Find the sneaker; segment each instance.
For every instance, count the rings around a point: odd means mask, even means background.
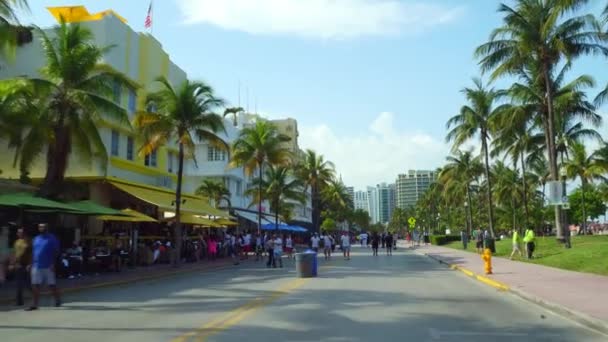
[[[26,308],[25,311],[33,311],[38,310],[38,307],[31,306],[31,307]]]

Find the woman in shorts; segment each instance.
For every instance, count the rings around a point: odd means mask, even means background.
[[[291,235],[288,235],[286,239],[285,240],[285,246],[284,250],[288,257],[288,259],[290,259],[292,258],[293,250],[293,241]]]

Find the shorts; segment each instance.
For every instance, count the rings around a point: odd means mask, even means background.
[[[275,258],[278,258],[276,257],[280,258],[282,255],[282,251],[276,250],[275,249],[273,253]]]
[[[286,253],[292,253],[293,251],[293,247],[285,247],[284,250]]]
[[[324,251],[326,251],[327,252],[332,250],[331,247],[332,246],[326,246],[328,247],[324,247]]]
[[[243,246],[243,252],[247,253],[251,252],[252,248],[251,249],[251,245],[247,245]]]
[[[345,252],[351,251],[349,250],[351,249],[350,245],[348,246],[341,246],[342,250]]]
[[[49,286],[56,286],[56,281],[55,272],[49,268],[41,268],[31,267],[31,281],[32,285],[41,285],[45,284]]]
[[[476,248],[483,248],[483,241],[477,241],[476,244]]]

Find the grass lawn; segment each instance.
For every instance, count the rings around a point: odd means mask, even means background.
[[[600,235],[596,236],[576,236],[572,237],[572,249],[566,249],[560,244],[556,243],[555,237],[537,237],[536,242],[535,258],[531,260],[515,256],[513,260],[518,260],[553,267],[569,270],[604,275],[608,275],[608,235]],[[511,252],[511,238],[496,242],[496,256],[508,258]],[[462,250],[462,242],[452,242],[444,246],[447,247]],[[469,243],[467,251],[471,252],[475,252],[475,241]],[[524,252],[522,244],[522,252]]]

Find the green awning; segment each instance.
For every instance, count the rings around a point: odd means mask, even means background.
[[[0,194],[0,206],[15,207],[26,209],[44,209],[49,211],[72,212],[79,212],[80,210],[68,204],[63,203],[36,196],[34,194],[26,193],[14,193],[10,194]]]
[[[128,215],[118,210],[103,206],[92,201],[88,200],[83,201],[75,202],[68,203],[71,207],[76,208],[78,212],[74,212],[74,214],[85,215],[94,215],[96,216],[101,215],[124,216],[128,216]]]

